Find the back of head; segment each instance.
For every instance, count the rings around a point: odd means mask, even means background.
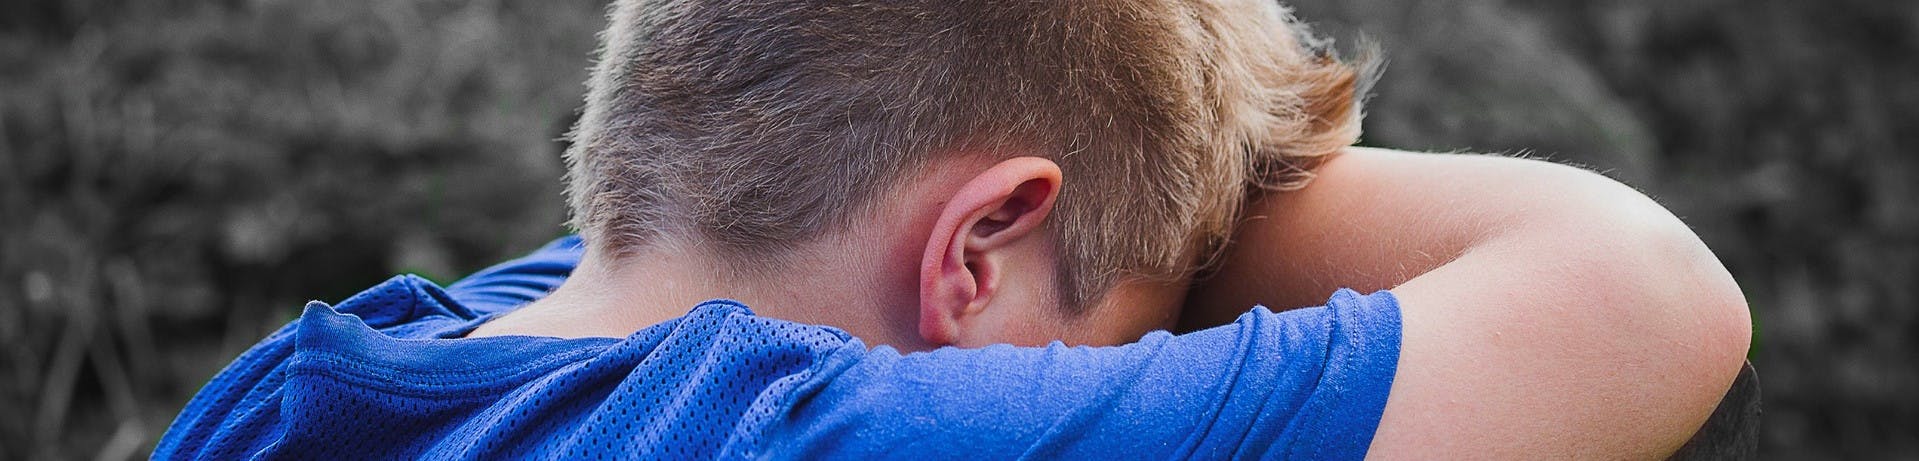
[[[855,223],[875,201],[945,157],[1035,155],[1056,161],[1066,177],[1047,229],[1057,242],[1059,294],[1068,310],[1082,310],[1125,277],[1172,281],[1188,275],[1221,245],[1250,191],[1299,186],[1317,157],[1352,143],[1358,135],[1357,93],[1363,76],[1353,68],[1303,44],[1298,25],[1278,4],[1256,0],[1131,0],[1085,1],[971,0],[835,1],[763,0],[617,0],[584,110],[567,155],[573,224],[597,250],[618,256],[663,239],[699,242],[742,267],[780,259],[785,249]]]

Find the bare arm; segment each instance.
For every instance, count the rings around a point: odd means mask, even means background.
[[[1391,289],[1400,300],[1404,321],[1401,360],[1371,454],[1383,458],[1470,458],[1656,457],[1675,451],[1706,418],[1735,375],[1746,352],[1750,325],[1743,297],[1725,269],[1695,235],[1665,209],[1630,188],[1590,172],[1537,161],[1485,156],[1422,154],[1354,148],[1326,163],[1314,183],[1301,191],[1273,195],[1253,203],[1219,275],[1196,286],[1183,323],[1192,326],[1223,323],[1256,302],[1279,308],[1319,304],[1336,288]]]

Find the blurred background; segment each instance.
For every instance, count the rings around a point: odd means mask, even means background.
[[[291,319],[307,299],[336,301],[402,271],[444,282],[562,235],[560,136],[572,121],[603,10],[604,1],[14,0],[0,3],[0,421],[0,459],[120,459],[144,456],[194,391],[248,345]],[[1764,389],[1763,453],[1780,459],[1919,457],[1919,345],[1915,303],[1919,231],[1919,1],[1771,0],[1450,1],[1299,0],[1299,15],[1348,46],[1362,33],[1381,43],[1389,62],[1370,108],[1364,144],[1412,149],[1520,153],[1586,165],[1642,188],[1693,225],[1741,281],[1755,314],[1754,360]]]

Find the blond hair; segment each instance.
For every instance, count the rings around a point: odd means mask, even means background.
[[[1137,0],[1093,1],[926,0],[818,2],[770,0],[617,0],[581,116],[566,154],[572,223],[597,250],[621,256],[664,236],[694,237],[742,267],[775,261],[796,244],[853,223],[860,210],[912,177],[935,157],[963,152],[1014,152],[1051,158],[1066,176],[1048,227],[1057,244],[1061,303],[1078,313],[1125,277],[1173,281],[1191,273],[1222,245],[1249,193],[1303,186],[1318,158],[1356,141],[1365,73],[1328,55],[1285,8],[1269,1]]]

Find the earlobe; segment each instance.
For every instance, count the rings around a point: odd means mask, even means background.
[[[971,320],[990,305],[1001,272],[998,265],[1009,245],[1032,234],[1042,226],[1057,196],[1062,179],[1058,166],[1050,160],[1033,157],[1018,157],[995,164],[960,187],[940,211],[920,264],[920,332],[923,339],[936,346],[962,343],[969,336]]]

